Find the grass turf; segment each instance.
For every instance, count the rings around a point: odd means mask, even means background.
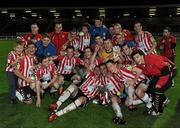
[[[126,107],[122,104],[122,111],[127,122],[126,125],[115,125],[111,122],[114,115],[112,110],[110,106],[106,107],[90,103],[86,108],[78,109],[63,116],[58,118],[54,122],[50,123],[47,122],[47,118],[50,113],[47,106],[54,100],[49,94],[45,95],[45,98],[43,99],[41,108],[36,108],[34,103],[31,105],[26,105],[22,103],[18,103],[17,105],[13,105],[9,103],[8,92],[7,94],[8,89],[7,78],[6,79],[5,67],[7,60],[6,60],[8,52],[12,49],[13,45],[12,45],[14,41],[10,40],[0,40],[0,46],[1,50],[0,51],[0,128],[119,128],[117,127],[126,128],[179,128],[180,126],[180,86],[179,87],[180,81],[180,75],[178,74],[175,81],[175,87],[168,90],[166,94],[170,99],[171,101],[165,109],[163,114],[159,117],[145,116],[142,113],[144,109],[143,105],[138,106],[138,112],[132,112],[128,111]],[[176,54],[176,64],[180,69],[180,51],[178,51],[180,48],[180,39],[177,43]]]

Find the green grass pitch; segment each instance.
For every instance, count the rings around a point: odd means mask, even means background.
[[[10,40],[1,40],[0,43],[0,128],[120,128],[118,127],[125,128],[180,128],[180,74],[177,75],[175,82],[175,87],[169,89],[166,94],[171,101],[165,109],[163,114],[158,117],[146,116],[142,114],[144,107],[143,105],[138,106],[138,112],[131,112],[122,104],[122,111],[127,122],[126,125],[115,125],[111,122],[114,115],[112,110],[110,106],[105,107],[90,103],[86,108],[78,109],[74,111],[64,115],[65,116],[60,117],[53,122],[48,124],[47,118],[50,113],[47,106],[54,100],[49,94],[45,95],[45,99],[42,100],[42,104],[41,108],[36,108],[34,103],[31,105],[26,105],[22,103],[18,103],[17,105],[13,105],[9,103],[8,95],[7,90],[8,92],[8,87],[5,69],[7,55],[10,50],[12,50],[13,45],[12,45],[14,41]],[[176,63],[178,68],[180,68],[180,40],[177,41],[176,56]]]

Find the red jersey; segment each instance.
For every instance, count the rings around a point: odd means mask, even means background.
[[[58,70],[57,70],[59,74],[69,74],[73,73],[73,69],[75,68],[76,64],[80,64],[82,60],[78,58],[75,57],[69,58],[65,56],[61,56],[59,57],[55,60],[59,61]]]
[[[133,39],[133,37],[130,31],[126,29],[123,29],[122,31],[123,35],[124,33],[125,41],[132,41]]]
[[[61,31],[60,33],[56,33],[55,31],[50,33],[49,32],[50,36],[52,42],[55,46],[57,50],[57,55],[59,55],[63,45],[67,42],[68,36],[68,32],[65,32]]]
[[[159,79],[156,85],[160,85],[161,87],[165,86],[170,76],[170,73],[169,75],[165,75],[165,76],[161,74],[161,69],[166,66],[168,66],[166,62],[168,61],[166,60],[167,58],[154,54],[149,54],[144,56],[144,60],[145,64],[141,65],[137,65],[137,68],[138,66],[141,70],[142,68],[143,74],[144,74],[148,76],[159,76]]]
[[[54,64],[49,64],[48,67],[44,67],[41,65],[39,65],[39,69],[38,70],[36,73],[37,78],[38,80],[42,79],[43,81],[47,81],[52,79],[54,77],[52,76],[56,74],[56,68]]]
[[[13,68],[11,64],[14,63],[15,60],[21,56],[21,55],[16,54],[14,51],[11,51],[8,55],[6,69],[6,71],[13,72],[14,68],[14,66]]]
[[[148,51],[152,48],[153,44],[153,40],[154,42],[155,40],[151,33],[150,33],[146,31],[142,31],[144,32],[140,35],[137,35],[135,38],[136,44],[137,42],[137,47],[143,51],[143,52],[147,53],[147,51]],[[155,48],[152,53],[154,53],[155,55],[156,52]]]
[[[24,56],[24,57],[20,59],[19,64],[17,67],[20,72],[23,76],[28,78],[29,77],[33,76],[34,74],[34,68],[32,68],[36,65],[33,63],[37,60],[36,59],[35,57],[30,57],[27,55]],[[24,80],[20,78],[18,78],[18,83],[20,87],[28,86],[30,84],[28,83]]]
[[[23,36],[25,45],[26,47],[27,44],[32,38],[36,40],[36,42],[41,40],[42,39],[42,35],[38,33],[34,34],[30,33],[28,33]]]
[[[144,60],[145,64],[141,65],[137,65],[137,67],[141,68],[143,72],[143,74],[150,76],[161,76],[161,71],[160,71],[163,67],[167,66],[167,65],[163,59],[163,57],[158,55],[153,54],[149,54],[144,56]]]
[[[79,38],[75,38],[74,40],[70,41],[68,41],[68,45],[73,46],[75,50],[78,50],[80,47],[80,42]]]
[[[162,55],[168,58],[174,57],[175,53],[174,49],[171,48],[172,43],[173,44],[176,44],[176,37],[175,37],[171,35],[169,36],[164,36],[160,38],[160,48],[162,45],[163,49]]]
[[[92,99],[96,97],[99,93],[98,91],[98,87],[97,86],[101,84],[101,82],[99,78],[100,77],[96,78],[94,73],[92,72],[79,88],[80,88],[80,89],[83,93],[85,95],[90,99]]]

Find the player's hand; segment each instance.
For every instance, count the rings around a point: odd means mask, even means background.
[[[95,51],[93,51],[97,53],[98,52],[100,48],[99,45],[96,45],[95,47]]]
[[[39,108],[40,108],[41,104],[41,99],[37,99],[36,103],[36,107]]]
[[[25,81],[28,83],[34,83],[36,81],[32,80],[29,76],[28,79],[27,77]]]

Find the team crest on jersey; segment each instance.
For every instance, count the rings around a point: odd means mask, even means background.
[[[112,83],[107,83],[107,89],[109,90],[113,90],[114,88]]]
[[[88,91],[91,92],[93,92],[94,88],[94,86],[93,85],[89,85],[88,87]]]

